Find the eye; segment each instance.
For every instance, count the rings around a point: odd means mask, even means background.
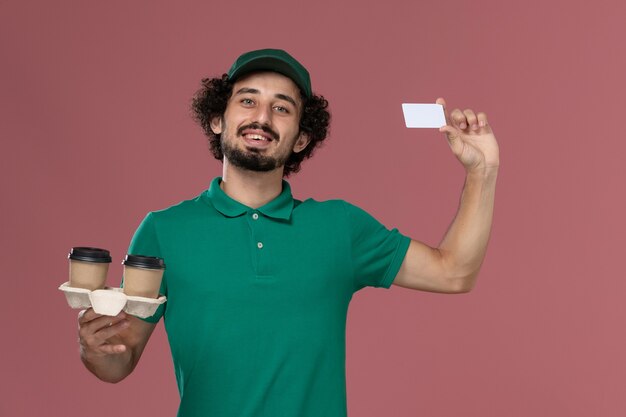
[[[276,106],[274,107],[278,112],[283,113],[289,113],[289,109],[283,106]]]
[[[243,98],[240,102],[245,106],[251,106],[255,103],[254,102],[252,99],[248,98]]]

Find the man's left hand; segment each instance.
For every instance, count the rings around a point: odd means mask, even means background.
[[[435,103],[443,105],[446,117],[447,125],[440,128],[440,132],[445,133],[451,150],[463,165],[468,173],[485,173],[499,168],[499,148],[494,134],[488,122],[486,114],[482,112],[476,113],[471,109],[462,110],[456,109],[449,113],[446,108],[446,104],[444,98],[438,98]]]

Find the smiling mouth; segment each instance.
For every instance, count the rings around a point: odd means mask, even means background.
[[[272,130],[269,126],[261,125],[258,123],[251,123],[238,129],[238,135],[248,140],[262,142],[267,142],[278,141],[279,137],[278,133]]]
[[[270,142],[273,140],[272,139],[262,135],[256,134],[244,134],[243,137],[250,140],[261,141]]]

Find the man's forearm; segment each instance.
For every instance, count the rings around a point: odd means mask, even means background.
[[[462,277],[467,285],[467,290],[472,288],[485,255],[490,234],[493,216],[495,192],[497,176],[497,167],[481,172],[468,172],[464,186],[458,211],[455,218],[440,244],[439,249],[447,269],[452,276]]]

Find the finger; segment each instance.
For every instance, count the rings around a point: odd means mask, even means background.
[[[99,318],[104,317],[113,317],[122,319],[127,317],[124,311],[121,311],[118,315],[114,316],[104,316],[97,313],[91,307],[87,309],[81,310],[78,314],[78,318],[79,324],[86,323]]]
[[[446,119],[446,124],[451,124],[450,118],[448,113],[447,110],[447,106],[445,100],[445,99],[440,97],[436,99],[436,104],[438,104],[442,105],[444,111],[445,121]]]
[[[477,115],[478,123],[480,127],[484,127],[488,126],[488,123],[486,114],[483,112],[479,112]]]
[[[105,344],[100,346],[97,350],[101,353],[106,354],[117,354],[122,353],[126,351],[126,346],[121,344],[113,345],[115,344]]]
[[[120,333],[129,327],[130,322],[126,319],[116,323],[108,323],[103,327],[97,330],[93,331],[93,324],[86,325],[79,329],[79,343],[89,349],[94,350],[99,350],[102,346],[110,344],[106,341]]]
[[[96,313],[95,312],[92,308],[89,308],[85,310],[81,310],[78,315],[78,320],[79,324],[83,324],[91,321],[99,317],[101,317],[101,315]]]
[[[450,117],[453,126],[455,126],[462,130],[466,129],[467,127],[467,122],[466,117],[463,112],[459,109],[455,109],[451,112]]]
[[[440,128],[439,131],[446,134],[446,137],[450,146],[453,150],[454,151],[456,150],[459,142],[459,138],[461,134],[461,131],[456,128],[457,127],[447,125]]]
[[[116,335],[127,328],[128,328],[129,324],[129,320],[123,320],[116,322],[110,321],[98,330],[95,332],[95,336],[103,340],[105,340]]]
[[[103,316],[99,315],[91,321],[79,323],[79,338],[85,339],[90,337],[104,329],[110,328],[122,322],[128,318],[123,312],[115,316]],[[105,339],[111,336],[98,335],[100,337]]]
[[[100,318],[108,318],[106,317],[120,319],[126,318],[125,312],[121,311],[118,315],[114,316],[106,316],[96,313],[93,308],[89,308],[85,310],[81,310],[78,314],[78,318],[79,324],[87,323]],[[118,321],[120,320],[115,320]]]
[[[479,127],[478,125],[478,121],[476,115],[472,109],[467,109],[462,112],[465,116],[470,130],[476,131]]]
[[[118,324],[122,322],[126,319],[126,316],[121,313],[116,316],[102,316],[97,319],[93,320],[91,324],[95,331],[100,331],[98,330],[109,328]]]

